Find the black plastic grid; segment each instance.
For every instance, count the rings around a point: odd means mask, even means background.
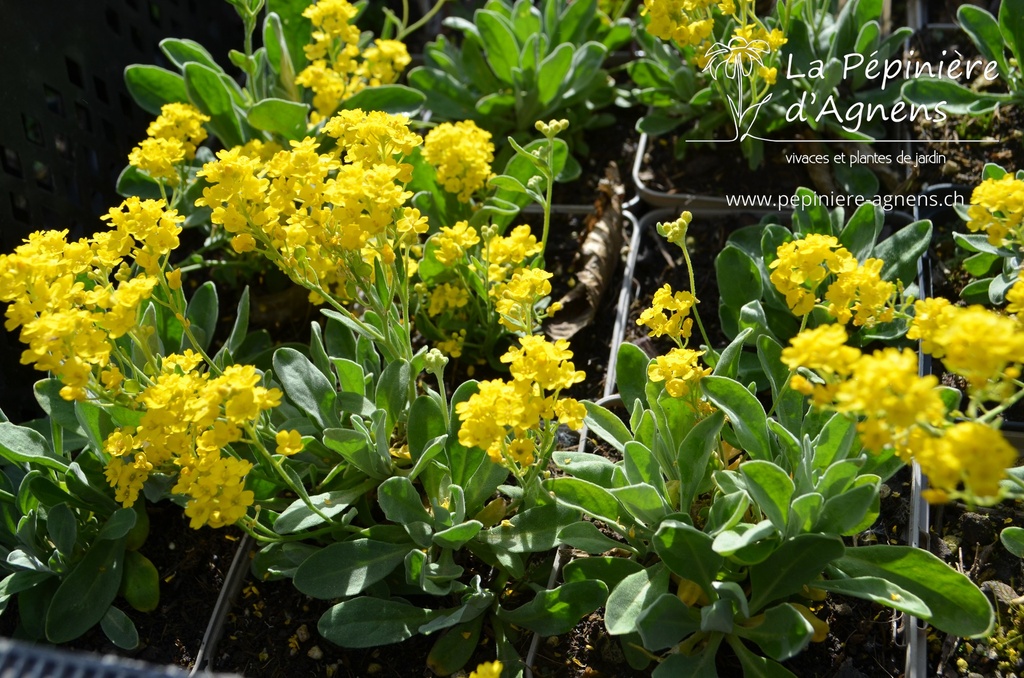
[[[0,252],[9,252],[35,229],[68,229],[70,238],[87,236],[101,227],[98,217],[121,202],[114,185],[132,147],[143,138],[151,116],[133,104],[122,79],[125,66],[137,62],[169,67],[157,44],[165,37],[189,38],[204,44],[221,64],[228,68],[227,51],[242,43],[242,23],[224,0],[4,0],[0,17],[0,52],[3,56],[0,88]],[[0,408],[13,420],[23,420],[38,413],[25,389],[42,375],[17,363],[22,348],[15,335],[0,331]]]

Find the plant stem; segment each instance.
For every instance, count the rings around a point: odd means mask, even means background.
[[[708,350],[714,350],[704,327],[697,306],[697,298],[695,281],[695,277],[687,246],[685,241],[681,243],[684,259],[687,269],[690,291],[694,298],[695,302],[692,308],[694,316],[703,340]]]

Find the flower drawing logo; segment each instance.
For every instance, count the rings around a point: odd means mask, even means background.
[[[706,52],[706,61],[703,70],[716,80],[735,81],[735,98],[726,98],[735,126],[736,133],[732,139],[720,140],[724,142],[741,141],[751,136],[750,131],[761,107],[771,99],[771,93],[763,93],[760,97],[754,85],[755,79],[765,68],[764,59],[773,51],[767,41],[759,38],[750,38],[740,35],[734,35],[728,43],[716,42]],[[748,79],[751,83],[745,88]],[[751,100],[747,103],[748,93]]]

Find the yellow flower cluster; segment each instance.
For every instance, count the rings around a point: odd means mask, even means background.
[[[500,678],[503,667],[502,662],[498,661],[486,662],[479,665],[476,668],[469,676],[469,678]]]
[[[498,284],[490,292],[495,301],[495,308],[500,316],[500,323],[510,331],[531,334],[543,318],[557,312],[561,307],[557,303],[549,305],[544,315],[538,315],[537,307],[540,302],[551,294],[550,273],[542,269],[534,268],[520,268],[515,270],[508,282]]]
[[[422,156],[436,169],[438,183],[449,193],[456,194],[460,202],[467,203],[477,191],[484,187],[488,179],[492,176],[491,167],[494,157],[494,146],[489,132],[481,129],[472,120],[453,123],[442,123],[430,131],[425,137]]]
[[[648,365],[648,377],[650,381],[655,382],[665,381],[666,390],[672,397],[683,398],[694,392],[699,385],[700,380],[711,373],[711,369],[701,367],[700,358],[705,352],[682,348],[674,348],[666,354],[658,357]]]
[[[253,464],[222,453],[223,449],[243,438],[246,427],[256,423],[262,412],[279,405],[282,395],[280,391],[259,386],[260,376],[253,366],[231,365],[216,377],[199,370],[203,358],[189,351],[163,358],[160,372],[135,401],[146,409],[138,426],[118,429],[107,438],[103,447],[109,456],[106,472],[107,480],[115,490],[115,499],[127,507],[133,505],[144,483],[154,471],[178,476],[172,492],[190,497],[185,509],[193,529],[206,525],[221,527],[236,522],[253,502],[253,492],[244,489],[244,479]],[[295,443],[290,437],[283,441],[287,449]]]
[[[663,40],[673,40],[681,45],[698,45],[710,36],[714,27],[713,8],[718,6],[726,13],[735,13],[735,4],[730,0],[719,2],[715,0],[644,0],[643,14],[650,16],[647,29],[650,34]]]
[[[802,375],[794,374],[790,383],[793,388],[812,397],[816,407],[827,407],[859,419],[858,428],[864,447],[874,453],[891,448],[903,461],[917,460],[937,491],[931,497],[937,499],[952,495],[981,499],[997,496],[1003,471],[1016,460],[1016,453],[996,430],[974,421],[953,425],[948,422],[946,408],[937,389],[938,381],[934,375],[918,376],[918,356],[909,349],[884,348],[869,355],[845,344],[848,335],[840,325],[827,325],[801,332],[782,353],[782,360],[791,370],[808,369],[815,372],[820,383],[813,383]],[[968,435],[975,435],[977,441],[964,448]],[[965,449],[976,450],[976,454],[964,454]]]
[[[857,260],[832,236],[812,233],[803,238],[784,243],[777,248],[777,258],[768,265],[771,270],[770,279],[778,291],[785,296],[787,306],[798,316],[809,314],[819,300],[816,290],[829,274],[838,274],[851,271],[857,267]]]
[[[1017,280],[1006,293],[1006,299],[1007,303],[1006,312],[1014,314],[1020,314],[1024,313],[1024,268],[1018,274]],[[1024,316],[1018,315],[1018,321],[1024,322]]]
[[[459,221],[453,227],[441,226],[438,236],[433,239],[436,248],[435,257],[437,261],[446,266],[451,266],[457,262],[462,260],[468,249],[479,243],[480,239],[476,229],[468,225],[468,221]]]
[[[162,106],[160,115],[147,128],[147,138],[129,153],[129,164],[147,173],[156,180],[165,180],[171,187],[179,183],[179,167],[184,161],[193,159],[198,146],[208,135],[202,125],[211,119],[189,103],[169,103]]]
[[[880,274],[884,262],[880,259],[869,258],[864,263],[849,271],[841,272],[826,292],[825,299],[828,303],[827,311],[842,324],[846,324],[852,319],[854,325],[871,327],[880,322],[890,322],[895,314],[894,299],[897,289],[894,283],[882,280]]]
[[[212,207],[211,221],[234,235],[232,245],[238,252],[261,250],[299,285],[328,289],[342,298],[353,298],[355,281],[374,279],[374,261],[379,259],[389,275],[398,249],[408,250],[427,229],[426,219],[415,209],[404,205],[413,196],[404,186],[412,177],[412,166],[403,161],[423,139],[409,130],[407,117],[347,109],[324,124],[324,132],[338,140],[331,151],[321,152],[315,137],[291,142],[291,150],[277,152],[268,162],[245,154],[239,149],[223,150],[197,174],[210,184],[196,204]]]
[[[435,317],[465,307],[469,302],[469,291],[464,287],[442,282],[431,291],[428,310],[428,316]]]
[[[310,88],[314,93],[313,105],[315,109],[310,120],[314,123],[333,114],[342,102],[366,88],[394,83],[411,60],[404,43],[393,40],[376,40],[373,45],[361,51],[359,45],[361,31],[352,23],[359,10],[347,0],[320,0],[305,9],[302,15],[309,19],[313,27],[312,42],[303,48],[310,63],[296,78],[296,84]]]
[[[495,235],[488,240],[485,252],[485,259],[488,265],[488,278],[491,283],[504,281],[521,264],[529,258],[541,253],[542,245],[532,233],[529,225],[519,225],[514,228],[508,236]]]
[[[6,327],[9,331],[21,327],[20,340],[29,346],[20,357],[23,364],[34,364],[37,370],[52,372],[65,383],[60,395],[66,399],[84,399],[95,369],[105,368],[110,361],[113,341],[135,328],[140,305],[153,292],[161,266],[168,252],[177,247],[182,218],[173,210],[166,210],[163,200],[142,200],[134,196],[106,215],[113,228],[87,239],[67,243],[67,231],[35,232],[11,254],[0,256],[0,301],[8,302]],[[132,255],[143,271],[135,276],[124,259]]]
[[[986,179],[973,190],[970,206],[967,213],[968,217],[967,226],[973,232],[983,232],[987,235],[989,243],[994,246],[1001,246],[1011,241],[1024,246],[1024,180],[1018,179],[1010,172],[999,179]]]
[[[978,305],[967,307],[954,306],[944,299],[928,299],[915,302],[915,315],[906,338],[922,340],[922,351],[941,359],[945,368],[965,378],[971,395],[984,400],[1001,400],[1017,389],[1011,382],[1021,376],[1021,368],[1024,363],[1024,326],[1016,320]],[[984,344],[979,344],[978,337],[984,337]]]
[[[586,412],[582,404],[572,398],[559,398],[559,392],[585,379],[584,373],[575,369],[567,340],[559,340],[552,343],[539,336],[526,336],[519,339],[520,346],[510,348],[500,361],[510,364],[511,381],[491,380],[480,382],[477,393],[455,407],[460,419],[459,442],[464,446],[482,448],[496,464],[510,464],[523,468],[533,463],[541,429],[549,430],[555,419],[575,430],[581,428]]]
[[[667,336],[677,341],[688,339],[691,335],[693,320],[689,315],[695,304],[699,303],[692,293],[685,291],[673,292],[669,283],[655,292],[651,307],[643,311],[636,325],[646,326],[649,330],[649,336],[656,337]]]
[[[868,258],[861,265],[833,236],[810,234],[803,238],[785,243],[777,248],[777,258],[769,264],[771,281],[779,292],[784,295],[787,305],[796,316],[808,315],[820,301],[819,288],[830,275],[836,276],[826,291],[827,311],[843,325],[853,320],[853,325],[871,327],[878,323],[891,321],[895,314],[897,284],[881,279],[881,272],[884,262],[880,259]]]

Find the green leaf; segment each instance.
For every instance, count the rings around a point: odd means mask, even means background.
[[[882,578],[869,576],[844,579],[831,579],[812,582],[812,587],[835,593],[869,600],[893,608],[920,618],[927,618],[930,614],[930,610],[923,600],[897,585]]]
[[[556,451],[551,458],[559,469],[572,476],[606,488],[617,486],[615,478],[622,475],[621,470],[615,464],[605,457],[588,452]]]
[[[604,534],[593,522],[580,521],[569,525],[561,529],[558,535],[558,541],[577,549],[592,554],[600,554],[616,548],[632,551],[636,550],[622,542],[612,539]]]
[[[652,542],[656,551],[670,570],[679,576],[693,581],[698,584],[711,600],[715,600],[716,595],[711,583],[717,580],[719,571],[724,563],[724,557],[714,550],[712,537],[683,522],[672,520],[665,520],[659,527]]]
[[[384,369],[378,381],[375,396],[375,405],[387,412],[387,426],[390,431],[395,425],[396,421],[404,415],[408,408],[408,402],[410,390],[410,381],[412,377],[410,364],[404,360],[400,359],[389,363]]]
[[[615,495],[600,485],[573,477],[551,478],[544,482],[544,487],[552,492],[558,501],[568,506],[581,511],[590,516],[615,526],[619,521],[620,507]]]
[[[494,547],[495,551],[507,551],[513,553],[525,553],[545,551],[557,545],[557,533],[565,526],[578,519],[578,512],[557,504],[549,504],[528,509],[518,514],[503,524],[481,533],[480,540]]]
[[[182,76],[171,71],[156,66],[135,64],[128,66],[125,70],[124,76],[127,89],[138,105],[148,113],[155,116],[160,114],[162,106],[167,103],[177,102],[188,103],[189,99]]]
[[[721,412],[716,412],[701,421],[688,432],[679,446],[677,457],[677,466],[680,476],[679,480],[680,506],[690,506],[694,499],[708,471],[708,462],[718,442],[718,437],[725,420],[725,415]]]
[[[690,678],[719,678],[716,668],[716,648],[708,646],[692,656],[679,653],[670,654],[662,661],[658,665],[651,674],[652,678],[676,678],[683,676]],[[712,641],[716,647],[721,641],[721,636],[714,636]],[[744,674],[744,676],[753,676],[756,674]]]
[[[908,285],[916,279],[918,262],[931,243],[932,231],[931,221],[921,220],[905,226],[875,247],[871,256],[882,259],[885,263],[880,274],[883,280],[892,281],[898,280]]]
[[[325,524],[322,515],[331,518],[343,512],[373,488],[376,483],[371,480],[346,490],[334,491],[309,496],[309,500],[319,513],[313,511],[302,498],[296,499],[283,511],[274,523],[274,530],[279,534],[290,534]]]
[[[66,556],[71,556],[77,539],[77,520],[74,514],[67,504],[61,503],[51,507],[47,515],[47,534],[60,553]]]
[[[440,615],[443,611],[420,608],[397,600],[383,600],[372,597],[359,597],[339,603],[331,608],[320,618],[317,628],[323,638],[344,648],[367,648],[398,643],[415,635],[420,627]]]
[[[794,482],[784,470],[772,462],[760,460],[752,460],[741,464],[740,471],[747,483],[747,489],[757,506],[780,532],[784,533],[787,526],[790,506],[795,488]]]
[[[97,540],[107,540],[116,541],[126,537],[133,527],[134,527],[138,517],[134,510],[130,508],[118,508],[104,524],[96,536]]]
[[[394,84],[388,84],[366,88],[344,101],[341,110],[349,110],[358,108],[367,111],[379,111],[395,115],[404,114],[412,116],[418,114],[424,103],[428,100],[428,96],[416,89],[402,85]]]
[[[427,658],[427,667],[438,676],[449,676],[463,668],[470,660],[479,643],[484,617],[481,615],[445,630],[432,647]]]
[[[116,596],[121,582],[124,551],[124,539],[96,541],[75,568],[63,578],[46,613],[45,628],[47,641],[54,643],[63,643],[77,638],[101,621]],[[125,509],[134,516],[131,509]]]
[[[333,386],[307,357],[292,348],[281,348],[274,352],[273,361],[274,371],[290,401],[321,428],[340,427],[341,423],[338,417],[336,404],[337,394]]]
[[[480,10],[475,14],[474,19],[486,49],[486,58],[494,73],[505,85],[513,85],[512,69],[518,66],[519,60],[519,47],[514,34],[507,24],[495,12],[488,10]]]
[[[870,256],[883,226],[883,219],[884,215],[880,207],[870,202],[866,202],[857,209],[839,234],[839,241],[858,261],[862,261]]]
[[[820,534],[803,534],[784,542],[764,561],[751,567],[749,571],[751,584],[750,609],[754,614],[768,603],[798,592],[804,585],[818,577],[827,565],[843,555],[845,549],[841,540],[835,536]]]
[[[1003,529],[1000,534],[1000,540],[1003,545],[1010,553],[1019,558],[1024,558],[1024,528],[1012,526]]]
[[[306,104],[274,98],[268,98],[258,102],[250,108],[246,116],[248,123],[257,129],[280,135],[289,140],[298,140],[304,137],[307,129],[307,118],[310,107]]]
[[[958,23],[969,36],[979,51],[987,60],[996,62],[1000,73],[1005,80],[1009,71],[1004,50],[1004,42],[999,25],[996,20],[988,11],[973,5],[961,5],[957,12]]]
[[[556,588],[539,592],[531,602],[509,611],[499,606],[497,614],[499,619],[533,631],[543,636],[553,636],[567,633],[574,628],[580,619],[600,607],[608,596],[608,591],[604,583],[596,580],[587,580],[567,583]]]
[[[646,408],[647,402],[645,391],[647,380],[647,367],[650,359],[643,350],[631,343],[621,343],[616,356],[616,383],[621,398],[628,411],[632,411],[635,402],[640,401]]]
[[[443,548],[447,548],[456,550],[475,537],[481,530],[483,526],[479,521],[474,520],[470,520],[438,532],[434,534],[432,539],[433,543]]]
[[[931,612],[924,620],[943,631],[957,636],[976,637],[989,633],[994,623],[994,612],[986,596],[964,575],[955,571],[928,551],[910,547],[885,545],[854,547],[835,562],[835,566],[850,577],[872,576],[887,580],[921,599]]]
[[[587,412],[585,422],[589,429],[604,441],[611,445],[620,452],[624,452],[625,444],[633,439],[627,427],[614,413],[600,405],[590,402],[584,402]]]
[[[161,50],[174,65],[180,69],[184,67],[187,63],[194,62],[200,63],[214,70],[223,70],[216,62],[210,53],[200,44],[192,40],[171,38],[167,38],[160,41],[159,46]]]
[[[310,42],[311,32],[311,23],[309,19],[302,16],[303,11],[309,6],[308,0],[267,0],[267,12],[276,14],[279,18],[283,28],[283,34],[290,60],[297,74],[307,63],[303,47]]]
[[[763,407],[752,393],[736,381],[723,377],[709,376],[701,380],[701,385],[708,398],[720,409],[726,413],[742,447],[752,458],[766,460],[771,458],[770,446],[768,441],[767,418]]]
[[[785,661],[800,653],[810,642],[814,632],[812,625],[797,609],[785,603],[766,610],[762,623],[752,627],[735,626],[736,634],[757,644],[766,655],[778,661]]]
[[[627,514],[632,516],[649,526],[655,526],[670,512],[671,508],[656,488],[646,483],[638,483],[615,488],[611,492],[626,510]]]
[[[60,455],[55,454],[44,437],[33,429],[22,427],[6,421],[0,423],[0,457],[12,463],[28,463],[60,471],[68,470],[68,461]]]
[[[644,569],[637,561],[620,557],[604,556],[595,556],[584,558],[577,558],[568,563],[563,570],[562,577],[565,582],[580,581],[591,579],[599,580],[605,583],[609,590],[618,585],[623,579]]]
[[[403,476],[394,476],[381,484],[378,489],[378,501],[387,519],[400,525],[416,522],[433,523],[433,518],[424,507],[420,495],[411,480]]]
[[[827,499],[815,526],[815,530],[849,536],[863,530],[862,526],[873,507],[877,516],[877,506],[879,502],[879,482],[868,484],[863,484]]]
[[[644,649],[656,652],[673,647],[687,636],[699,630],[701,625],[701,615],[699,610],[688,606],[675,595],[667,593],[660,596],[640,614],[637,620],[638,631],[643,639]]]
[[[186,318],[190,323],[192,333],[199,345],[198,347],[193,347],[186,334],[181,337],[182,349],[189,348],[199,349],[206,351],[209,347],[214,336],[219,318],[219,307],[217,291],[213,282],[208,281],[196,290],[188,304],[186,311]]]
[[[100,621],[101,629],[115,646],[128,650],[133,650],[139,646],[139,637],[138,632],[133,622],[125,613],[111,604],[107,609]]]
[[[659,564],[625,577],[611,590],[605,605],[605,623],[608,633],[612,635],[622,635],[638,631],[638,620],[643,611],[650,606],[663,594],[667,592],[669,580],[669,570]]]
[[[902,97],[911,102],[931,109],[935,108],[951,115],[966,115],[983,112],[995,106],[998,100],[995,96],[981,94],[965,87],[951,80],[922,77],[905,81],[901,89]]]
[[[715,269],[722,303],[738,310],[751,301],[759,300],[762,295],[762,280],[759,268],[752,258],[739,248],[727,245],[718,255],[715,259]]]
[[[326,599],[355,595],[384,578],[403,562],[406,555],[414,546],[408,543],[397,544],[367,539],[358,539],[331,544],[307,558],[296,570],[294,584],[299,591],[312,597]]]
[[[559,46],[541,62],[537,77],[537,92],[539,103],[544,106],[549,105],[564,88],[567,81],[566,76],[571,74],[573,58],[575,50],[572,44],[564,43]]]
[[[1000,4],[998,15],[999,26],[1004,42],[1010,49],[1019,68],[1024,61],[1024,3],[1020,0],[1004,0]]]
[[[184,85],[190,101],[204,113],[210,117],[209,127],[225,147],[229,148],[243,144],[244,140],[239,120],[233,106],[233,97],[221,75],[214,70],[199,63],[191,62],[184,67]]]

